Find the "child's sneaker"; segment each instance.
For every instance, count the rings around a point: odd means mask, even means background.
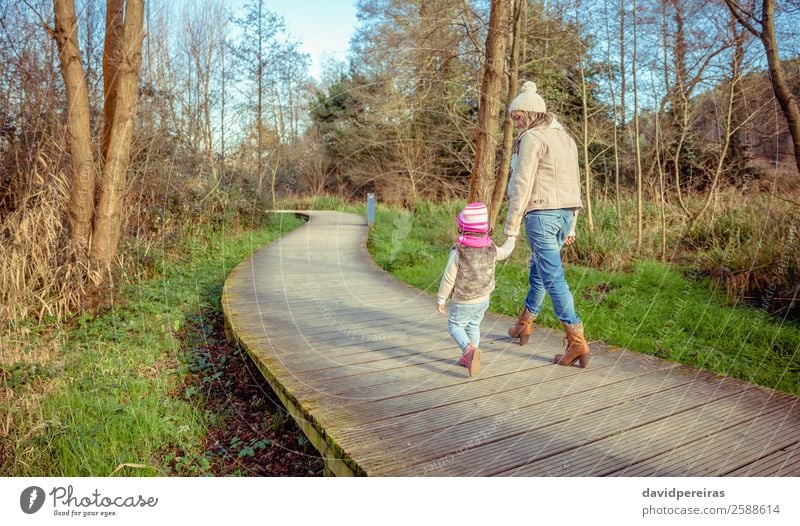
[[[467,348],[458,361],[459,364],[467,368],[469,372],[469,376],[472,377],[476,376],[480,372],[481,366],[480,357],[481,353],[480,349],[470,344],[468,344]]]
[[[466,359],[467,354],[466,350],[461,356],[458,361],[458,364],[465,367],[468,367]]]

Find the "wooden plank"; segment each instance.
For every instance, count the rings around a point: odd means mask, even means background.
[[[317,338],[306,338],[298,333],[302,340],[317,349],[333,355],[364,354],[396,348],[416,348],[422,352],[427,351],[433,346],[450,348],[457,357],[459,353],[457,346],[447,334],[440,330],[432,330],[407,333],[383,332],[367,334],[349,333],[345,332],[339,339],[324,336]],[[289,357],[292,355],[301,356],[297,349],[298,336],[290,337],[283,334],[267,334],[262,337],[269,340],[270,351],[280,355]],[[540,341],[538,345],[531,345],[516,351],[522,355],[548,355],[550,360],[554,354],[564,351],[557,341]],[[482,339],[481,347],[488,352],[496,351],[507,342],[507,337],[500,338],[488,333]],[[506,352],[514,352],[514,348],[504,347],[499,350]]]
[[[584,377],[577,385],[557,381],[537,384],[529,390],[528,396],[518,396],[516,402],[503,400],[495,395],[503,409],[494,413],[513,414],[514,420],[494,429],[491,440],[515,435],[538,428],[542,428],[569,421],[577,416],[617,405],[632,398],[650,394],[653,380],[646,375],[627,379],[622,386],[612,380],[595,384],[588,383]],[[460,449],[479,433],[479,428],[493,426],[494,423],[484,424],[478,422],[467,427],[457,424],[448,430],[448,437],[453,437],[455,444],[446,443],[438,444],[424,454],[446,456]],[[666,383],[660,383],[661,387],[665,391],[678,385],[688,385],[692,379],[672,374]],[[468,410],[470,416],[481,409],[483,403],[479,401]],[[403,422],[406,427],[411,429],[409,425]],[[481,442],[489,443],[488,439]]]
[[[536,476],[545,475],[556,476],[585,476],[632,475],[632,466],[649,460],[683,445],[689,450],[701,451],[711,438],[725,429],[749,422],[755,415],[764,414],[760,409],[738,410],[739,406],[747,405],[740,395],[727,400],[735,406],[703,407],[695,412],[688,412],[632,429],[592,442],[589,447],[579,448],[558,457],[533,462],[514,471],[515,475]],[[769,405],[768,409],[778,418],[786,412],[786,407]],[[762,398],[756,393],[752,401],[757,402]]]
[[[695,444],[685,444],[614,474],[629,476],[718,476],[751,463],[770,453],[787,447],[795,443],[800,432],[797,411],[770,404],[755,416],[736,425],[717,430],[712,439]]]
[[[463,382],[469,378],[465,368],[457,364],[459,353],[458,348],[452,348],[447,342],[443,342],[441,350],[431,347],[427,352],[437,353],[448,366],[446,374],[436,374],[428,368],[415,365],[394,369],[389,371],[379,370],[360,373],[352,378],[352,383],[340,385],[339,378],[328,380],[315,380],[327,388],[331,382],[337,384],[330,387],[332,393],[341,396],[356,396],[362,399],[376,399],[395,394],[407,393]],[[548,366],[552,364],[552,353],[520,355],[503,347],[508,342],[484,342],[480,379],[522,371],[532,367]],[[597,361],[597,367],[608,367]]]
[[[724,474],[730,476],[790,476],[797,473],[800,468],[800,440],[784,448],[762,457],[728,473]]]
[[[798,416],[791,408],[796,399],[646,356],[592,344],[593,359],[588,370],[552,366],[552,356],[563,349],[560,331],[537,327],[532,342],[524,348],[509,342],[505,331],[514,320],[488,313],[482,325],[483,371],[472,381],[457,363],[458,349],[447,333],[447,317],[435,313],[435,297],[398,282],[376,266],[364,249],[366,234],[363,219],[347,214],[309,212],[309,223],[259,251],[232,271],[222,292],[227,332],[248,351],[303,430],[326,459],[326,473],[384,475],[627,475],[631,474],[800,475]]]
[[[454,378],[440,375],[424,388],[417,387],[397,394],[389,393],[374,396],[358,407],[349,408],[348,412],[353,415],[377,415],[388,412],[395,418],[407,413],[420,413],[431,409],[465,400],[478,400],[486,398],[485,403],[491,403],[491,397],[499,393],[522,389],[526,389],[531,392],[547,387],[552,381],[570,389],[584,390],[609,381],[608,378],[617,375],[628,377],[644,374],[649,371],[642,367],[631,367],[629,363],[622,366],[612,357],[597,360],[593,368],[582,370],[576,367],[566,368],[553,365],[549,357],[530,356],[526,359],[518,359],[503,363],[507,365],[495,374],[489,363],[481,376],[470,381],[463,373]]]
[[[736,385],[717,392],[713,395],[690,388],[651,394],[647,399],[631,401],[606,409],[581,414],[574,409],[575,417],[546,427],[535,426],[536,419],[524,414],[516,423],[518,432],[501,440],[480,444],[476,447],[462,450],[462,455],[467,458],[457,463],[448,463],[447,458],[460,452],[452,451],[433,460],[423,467],[424,475],[480,475],[503,474],[508,475],[538,459],[568,452],[632,428],[654,423],[658,426],[663,425],[664,420],[675,415],[679,415],[676,421],[685,424],[705,414],[711,414],[730,405],[728,400],[740,394]],[[395,474],[411,474],[404,470],[398,470]],[[570,411],[569,406],[561,411]]]
[[[460,407],[435,408],[426,416],[415,414],[404,418],[402,422],[391,421],[390,426],[375,426],[372,431],[381,439],[382,446],[390,451],[416,445],[415,449],[424,450],[416,455],[412,462],[398,462],[393,460],[380,465],[381,469],[392,469],[397,466],[404,470],[461,452],[464,446],[476,442],[487,443],[516,435],[537,428],[541,429],[569,421],[579,415],[613,407],[625,401],[634,400],[651,395],[651,372],[643,376],[621,380],[611,383],[589,387],[585,390],[563,389],[563,384],[553,381],[547,389],[543,387],[528,393],[505,392],[491,397],[491,403],[481,403],[459,402]],[[687,386],[690,380],[676,378],[674,385],[665,386],[663,390],[678,389]],[[361,452],[355,447],[351,449],[356,454]]]
[[[502,407],[507,401],[504,396],[511,393],[515,396],[522,395],[544,403],[552,397],[562,397],[568,394],[590,391],[599,387],[649,375],[654,369],[619,368],[613,361],[597,361],[590,371],[577,368],[558,368],[549,361],[538,362],[532,356],[527,362],[511,361],[502,362],[503,367],[496,370],[489,365],[479,379],[468,382],[439,377],[432,381],[425,387],[397,394],[387,393],[372,401],[381,404],[395,399],[405,404],[417,397],[420,392],[430,392],[438,402],[421,408],[413,413],[420,415],[451,404],[442,403],[450,398],[457,403],[464,401],[475,400],[485,407],[499,401]],[[456,389],[456,394],[449,394]],[[444,414],[436,418],[444,418]]]

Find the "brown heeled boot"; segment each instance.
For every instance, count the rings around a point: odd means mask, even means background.
[[[563,323],[565,331],[567,343],[566,354],[557,354],[554,358],[554,363],[565,366],[573,365],[577,360],[579,367],[583,368],[587,367],[590,358],[588,346],[584,336],[583,323],[571,324]]]
[[[533,329],[533,321],[535,320],[536,316],[530,312],[527,308],[524,308],[515,325],[508,329],[508,335],[512,338],[519,338],[519,345],[523,345],[527,344]]]

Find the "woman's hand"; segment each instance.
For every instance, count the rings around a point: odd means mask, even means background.
[[[570,229],[567,237],[565,241],[565,245],[571,245],[575,242],[578,213],[579,213],[578,209],[573,209],[573,217]]]
[[[511,252],[514,250],[516,242],[517,237],[515,236],[508,236],[506,240],[503,245],[501,245],[500,249],[506,251]]]
[[[445,304],[443,304],[437,303],[437,311],[442,314],[446,313],[445,312]]]

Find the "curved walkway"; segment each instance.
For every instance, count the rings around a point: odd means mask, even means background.
[[[637,476],[800,476],[800,406],[798,398],[633,352],[592,344],[593,358],[587,369],[551,365],[552,355],[562,350],[562,333],[538,327],[527,347],[511,344],[504,333],[513,319],[488,313],[482,325],[483,370],[473,381],[456,362],[457,349],[446,331],[446,317],[435,312],[435,297],[400,283],[375,265],[366,249],[367,227],[363,218],[354,214],[312,211],[307,224],[260,250],[232,271],[222,296],[228,335],[246,349],[307,436],[326,460],[326,473],[341,475],[400,476],[429,475]]]

